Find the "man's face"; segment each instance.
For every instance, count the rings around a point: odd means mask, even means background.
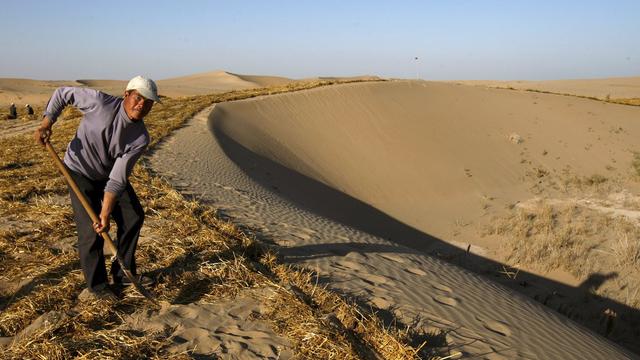
[[[150,111],[152,108],[154,103],[153,100],[146,99],[135,90],[125,91],[124,98],[124,108],[127,114],[131,120],[136,121],[142,120]]]

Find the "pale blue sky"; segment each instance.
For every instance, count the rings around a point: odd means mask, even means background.
[[[139,73],[158,79],[220,69],[243,74],[277,75],[295,78],[318,76],[342,76],[368,74],[392,77],[435,79],[555,79],[627,76],[640,76],[640,1],[497,0],[385,1],[194,1],[118,1],[60,0],[56,1],[4,0],[0,3],[2,16],[0,22],[0,77],[17,77],[41,79],[71,79],[94,78],[127,79]]]

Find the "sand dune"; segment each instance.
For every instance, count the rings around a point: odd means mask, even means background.
[[[456,83],[494,87],[511,88],[525,90],[529,89],[564,94],[570,94],[582,96],[595,97],[602,99],[608,98],[640,98],[640,77],[622,77],[618,78],[586,79],[564,80],[532,81],[521,80],[517,81],[474,80],[459,81],[455,81]]]
[[[611,177],[625,177],[628,167],[611,166],[613,160],[628,165],[639,129],[637,108],[544,94],[505,91],[440,83],[402,81],[398,82],[351,84],[222,104],[202,113],[155,152],[151,164],[183,191],[218,208],[221,215],[238,223],[265,241],[276,243],[283,260],[301,264],[317,271],[323,284],[359,298],[365,303],[406,322],[419,318],[416,325],[425,331],[444,330],[447,344],[470,356],[493,358],[591,358],[633,358],[635,356],[536,302],[482,277],[440,260],[452,254],[466,262],[492,255],[497,245],[477,234],[483,221],[539,194],[541,183],[540,171],[554,173],[566,171],[585,176],[604,171]],[[470,254],[460,251],[441,256],[444,243],[454,244],[447,249],[472,245]],[[542,277],[521,277],[517,282],[529,282],[528,288],[541,289]]]
[[[158,87],[165,90],[160,91],[164,95],[172,97],[180,96],[205,94],[215,92],[228,91],[238,89],[261,87],[256,83],[245,80],[233,74],[222,71],[213,71],[215,72],[201,73],[188,76],[165,79],[158,81]]]
[[[213,71],[215,72],[200,73],[186,76],[157,80],[160,95],[172,97],[199,95],[230,90],[260,87],[257,83],[245,80],[240,77],[230,73],[222,71]],[[123,80],[79,80],[77,81],[89,87],[97,89],[113,95],[120,96],[126,86],[127,81]]]
[[[215,71],[211,72],[201,73],[186,76],[157,80],[160,95],[171,97],[189,96],[207,94],[218,92],[285,84],[294,80],[282,77],[270,76],[244,75],[233,74],[225,71]],[[23,104],[29,103],[34,104],[45,104],[56,87],[63,86],[84,86],[92,88],[120,97],[124,91],[128,80],[115,80],[83,79],[75,81],[51,81],[2,78],[0,82],[0,105],[8,104],[12,102]]]
[[[250,150],[362,201],[415,228],[440,238],[449,238],[456,221],[470,221],[486,214],[485,203],[491,199],[494,207],[501,208],[533,196],[530,188],[538,180],[531,175],[535,165],[555,174],[570,168],[576,175],[611,174],[612,161],[629,164],[633,155],[627,150],[636,146],[634,134],[640,133],[639,108],[607,104],[578,98],[573,99],[545,94],[510,92],[429,82],[393,82],[338,87],[272,97],[259,100],[230,103],[217,107],[221,130]],[[622,135],[612,131],[618,128],[627,129]],[[605,112],[609,121],[601,123]]]
[[[237,77],[241,79],[252,83],[257,85],[261,87],[272,86],[284,85],[295,80],[283,77],[272,76],[250,75],[244,75],[229,73],[229,74]]]
[[[62,86],[80,86],[80,83],[73,81],[46,81],[26,79],[0,78],[0,103],[3,112],[8,111],[4,107],[9,105],[12,102],[24,106],[24,104],[42,104],[46,102],[55,88]]]

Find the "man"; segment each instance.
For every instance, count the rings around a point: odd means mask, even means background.
[[[9,114],[8,119],[17,119],[17,111],[16,107],[14,103],[11,103],[9,109]]]
[[[117,248],[131,272],[136,275],[135,250],[144,218],[144,211],[128,179],[135,164],[149,144],[149,135],[143,121],[155,102],[160,102],[156,84],[150,79],[137,76],[130,80],[124,93],[124,98],[115,97],[89,88],[63,87],[56,89],[46,107],[41,125],[35,132],[36,141],[44,146],[51,136],[51,128],[66,105],[73,105],[84,114],[75,136],[69,144],[64,159],[64,164],[100,219],[100,223],[93,223],[74,192],[70,189],[71,201],[77,228],[80,262],[88,288],[81,294],[81,298],[115,298],[109,286],[103,251],[103,240],[99,233],[109,231],[111,215],[117,224]],[[110,271],[114,285],[129,285],[117,261],[113,261]],[[138,278],[143,285],[153,282],[150,278],[144,276]]]
[[[34,109],[28,104],[25,105],[25,106],[27,113],[28,116],[30,116],[34,115]]]

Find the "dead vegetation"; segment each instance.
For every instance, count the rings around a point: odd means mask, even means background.
[[[575,97],[579,98],[600,101],[615,104],[634,106],[640,106],[640,98],[613,98],[609,95],[602,97],[582,95],[578,95],[569,93],[564,93],[552,91],[538,89],[534,89],[530,88],[526,89],[517,88],[512,86],[490,86],[497,89],[509,90],[522,91],[534,92],[544,94],[549,94]]]
[[[279,263],[276,254],[255,241],[230,223],[220,220],[211,208],[186,199],[143,166],[137,165],[131,180],[146,210],[146,223],[137,254],[139,267],[159,280],[152,290],[160,300],[175,304],[232,299],[248,289],[270,289],[274,295],[266,299],[268,311],[259,319],[268,322],[277,333],[289,339],[297,358],[324,359],[353,359],[366,358],[407,359],[433,357],[433,349],[427,344],[411,344],[415,336],[410,328],[396,328],[384,323],[373,313],[317,284],[314,273]],[[126,290],[118,301],[78,302],[77,297],[84,285],[76,254],[60,245],[75,238],[75,228],[64,182],[44,150],[36,148],[30,132],[0,139],[0,263],[0,336],[4,338],[3,358],[12,359],[66,359],[70,358],[133,359],[145,358],[189,359],[196,355],[191,352],[173,354],[166,350],[172,344],[171,329],[150,333],[136,331],[127,326],[125,319],[136,312],[152,306],[132,290]],[[145,121],[155,144],[197,112],[213,103],[332,84],[336,81],[316,81],[269,88],[234,91],[223,94],[164,100],[164,105],[156,107]],[[77,113],[70,112],[54,126],[53,145],[61,153],[75,131],[80,119]]]
[[[496,89],[501,89],[532,92],[547,94],[550,94],[582,98],[610,103],[633,106],[640,106],[640,98],[613,98],[609,95],[605,96],[604,98],[600,97],[592,96],[580,95],[569,93],[563,93],[544,90],[536,89],[531,88],[523,89],[516,88],[512,86],[495,86]]]
[[[575,276],[582,283],[576,288],[580,293],[577,298],[560,300],[556,305],[559,311],[600,333],[637,351],[638,328],[640,305],[640,293],[636,285],[640,280],[640,226],[636,211],[617,207],[609,201],[583,200],[562,200],[541,199],[517,205],[508,215],[494,220],[487,230],[488,234],[500,236],[505,241],[508,254],[507,260],[510,266],[519,269],[533,269],[543,273],[559,269],[567,271]],[[620,304],[615,311],[610,308],[602,308],[598,300],[591,301],[591,295],[613,300],[614,304]],[[603,311],[614,314],[616,320],[605,327],[600,326]],[[544,304],[550,305],[548,300],[553,294],[542,296]]]

